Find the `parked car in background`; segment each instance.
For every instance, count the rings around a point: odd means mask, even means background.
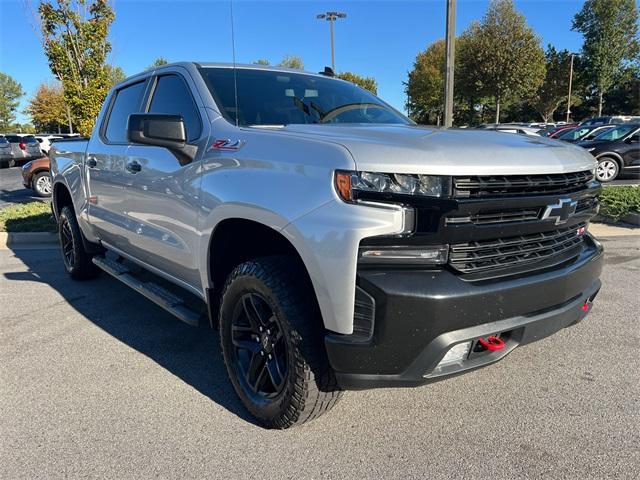
[[[12,153],[11,145],[4,135],[0,135],[0,168],[5,168],[13,166],[15,164]]]
[[[619,116],[607,116],[591,118],[584,121],[580,123],[580,126],[602,125],[609,124],[614,124],[635,123],[640,122],[640,116]]]
[[[550,138],[555,138],[565,132],[571,129],[575,128],[579,126],[576,122],[571,124],[567,124],[553,128],[547,133],[542,133],[541,131],[540,135],[546,136]]]
[[[597,158],[596,178],[602,182],[608,182],[614,180],[621,172],[632,173],[640,173],[640,124],[623,124],[603,132],[590,141],[577,142]]]
[[[583,140],[591,140],[604,131],[615,127],[616,126],[611,124],[609,125],[585,126],[581,126],[571,129],[563,131],[562,133],[554,138],[572,143],[574,143]]]
[[[523,125],[517,124],[488,124],[477,127],[478,128],[506,133],[514,133],[528,135],[533,135],[538,136],[539,128],[534,128]]]
[[[49,197],[52,193],[52,185],[50,173],[50,162],[49,157],[45,156],[38,159],[27,162],[22,168],[23,185],[27,188],[34,190],[37,195],[41,197]]]
[[[52,140],[64,138],[62,136],[56,135],[35,135],[36,138],[40,145],[41,150],[44,155],[48,155]]]
[[[34,135],[26,134],[8,134],[4,135],[11,145],[11,148],[13,159],[16,165],[21,164],[33,159],[40,158],[42,154],[40,149],[40,145]]]

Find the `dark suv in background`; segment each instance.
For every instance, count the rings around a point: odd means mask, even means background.
[[[598,159],[596,174],[597,179],[602,182],[608,182],[613,180],[622,172],[640,175],[640,123],[623,124],[607,130],[597,136],[593,140],[578,142],[579,145],[585,148]]]

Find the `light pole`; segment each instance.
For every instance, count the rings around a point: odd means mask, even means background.
[[[339,18],[346,18],[347,14],[342,12],[328,12],[317,15],[317,19],[326,19],[330,24],[331,46],[331,61],[332,69],[335,73],[335,60],[334,37],[334,22]]]
[[[456,0],[447,0],[446,23],[446,34],[445,87],[444,127],[451,127],[453,120],[453,105],[454,83],[455,57],[455,33],[456,11]]]
[[[570,62],[569,88],[568,89],[567,109],[566,114],[566,123],[569,123],[571,110],[570,109],[571,102],[572,86],[573,69],[574,63],[574,57],[580,55],[575,53],[571,53]]]

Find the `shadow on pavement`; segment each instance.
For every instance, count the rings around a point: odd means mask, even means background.
[[[14,281],[36,281],[48,285],[61,295],[79,314],[115,338],[151,359],[171,373],[229,411],[249,422],[255,423],[254,419],[244,409],[228,379],[220,348],[218,334],[206,325],[198,328],[184,324],[145,298],[104,273],[94,280],[80,282],[72,280],[65,272],[58,249],[34,250],[15,248],[12,253],[25,264],[29,271],[9,272],[4,274],[5,278]]]

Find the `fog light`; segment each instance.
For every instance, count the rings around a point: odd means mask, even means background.
[[[471,342],[465,342],[456,345],[449,349],[449,350],[445,355],[436,368],[436,369],[441,368],[448,365],[461,362],[466,359],[469,352],[471,346]]]

